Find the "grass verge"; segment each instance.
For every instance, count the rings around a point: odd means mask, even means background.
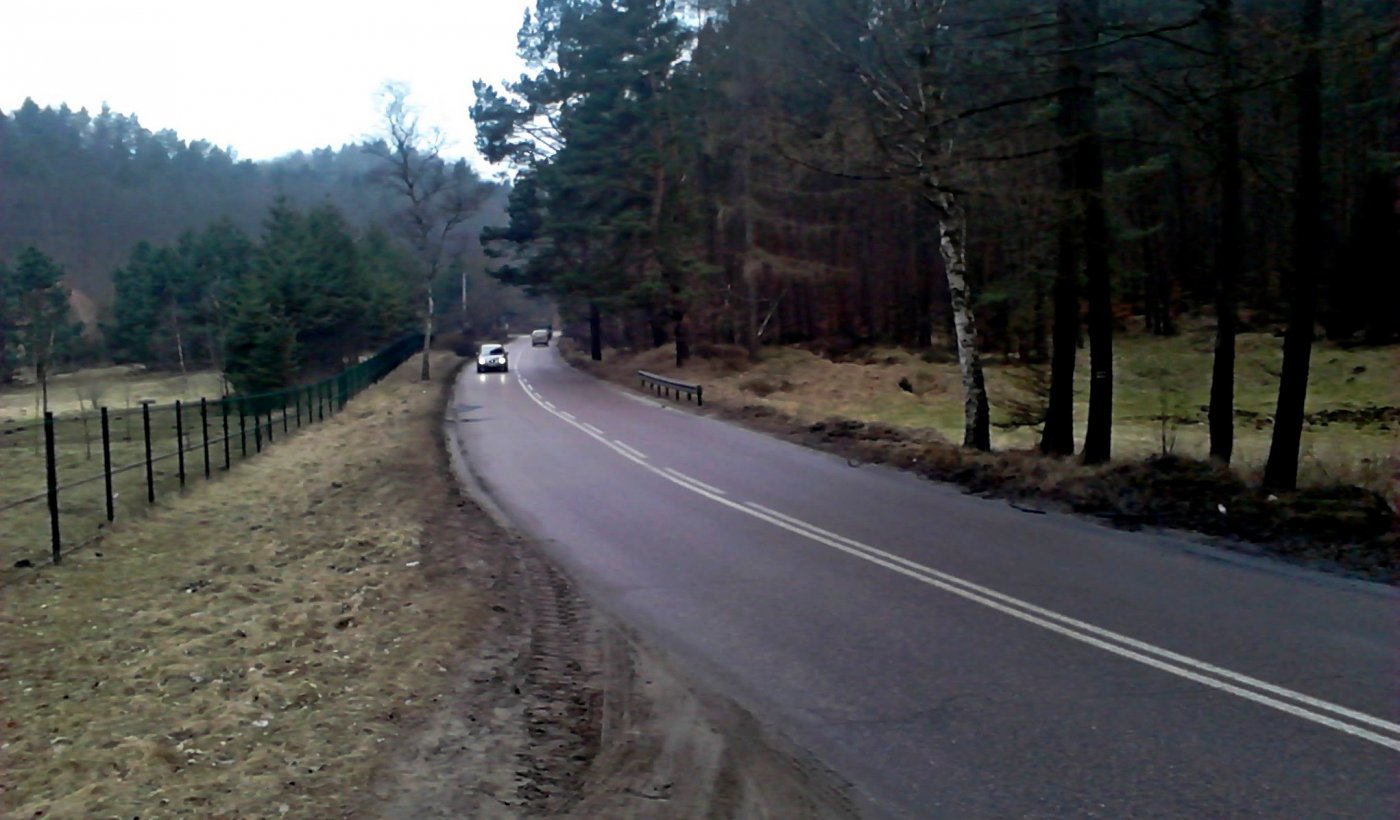
[[[468,650],[490,611],[443,561],[459,550],[461,516],[437,436],[449,366],[439,357],[437,384],[420,384],[414,360],[350,403],[345,413],[272,448],[219,483],[200,485],[59,566],[37,570],[0,591],[0,705],[0,814],[11,817],[187,816],[344,816],[364,803],[388,748],[450,689],[449,660]]]

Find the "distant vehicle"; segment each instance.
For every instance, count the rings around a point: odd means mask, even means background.
[[[532,346],[548,346],[551,335],[551,331],[547,329],[534,329],[531,334],[531,340]]]
[[[476,367],[478,373],[493,371],[508,372],[508,355],[504,346],[498,343],[487,343],[480,346]]]

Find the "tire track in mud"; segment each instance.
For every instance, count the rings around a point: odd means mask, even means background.
[[[527,620],[528,647],[523,672],[524,717],[530,744],[516,756],[520,763],[518,795],[530,807],[531,813],[554,814],[565,812],[578,800],[591,763],[600,747],[602,695],[595,672],[599,664],[599,646],[587,606],[563,574],[527,545],[515,540],[512,551],[521,571],[523,613]]]

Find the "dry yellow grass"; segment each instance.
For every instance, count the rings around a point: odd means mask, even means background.
[[[759,362],[741,362],[742,352],[720,349],[721,357],[693,359],[683,370],[674,367],[674,351],[669,347],[633,353],[608,350],[602,370],[621,381],[636,367],[703,383],[707,399],[733,406],[758,405],[771,407],[803,423],[835,417],[891,424],[910,430],[936,433],[954,443],[962,441],[961,383],[956,363],[929,362],[900,349],[873,349],[854,361],[834,362],[806,350],[787,347],[765,349]],[[1200,333],[1169,339],[1127,335],[1117,340],[1114,457],[1133,462],[1162,452],[1164,431],[1172,453],[1204,459],[1210,446],[1203,408],[1209,401],[1210,339]],[[1299,482],[1305,485],[1340,483],[1363,485],[1391,497],[1400,497],[1400,436],[1385,425],[1336,424],[1304,429]],[[1321,343],[1316,347],[1307,410],[1312,412],[1400,406],[1400,383],[1395,348],[1348,350]],[[1253,420],[1271,418],[1277,382],[1278,342],[1266,333],[1240,336],[1236,407],[1255,416],[1237,420],[1234,466],[1246,479],[1257,477],[1267,456],[1272,428]],[[1026,392],[1025,367],[988,362],[986,376],[994,421],[1003,420],[1008,399],[1032,400]],[[1038,439],[1035,428],[992,429],[993,447],[999,450],[1034,448]],[[1087,414],[1087,373],[1081,372],[1076,396],[1077,440],[1082,441]],[[1165,432],[1157,416],[1172,416]],[[1078,356],[1080,371],[1087,370],[1087,356]],[[900,379],[907,379],[912,392],[900,388]]]
[[[274,447],[218,483],[202,485],[147,518],[113,532],[100,545],[0,590],[0,713],[0,813],[10,817],[196,817],[341,816],[361,804],[392,740],[447,688],[448,657],[473,641],[485,605],[456,586],[449,590],[431,581],[433,522],[455,508],[436,435],[441,409],[440,385],[415,382],[418,364],[411,360],[333,420]]]
[[[148,399],[160,404],[202,397],[216,398],[222,395],[222,377],[216,372],[203,371],[186,374],[147,371],[138,366],[115,366],[87,369],[51,378],[49,384],[49,409],[58,416],[75,414],[105,405],[115,410],[119,408],[138,407],[141,400]],[[35,405],[42,391],[38,385],[11,386],[0,391],[0,424],[25,421],[38,416]]]

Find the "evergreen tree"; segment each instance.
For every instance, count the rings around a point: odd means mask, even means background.
[[[34,247],[27,247],[18,254],[13,272],[13,300],[14,338],[17,346],[42,386],[43,408],[48,409],[48,379],[54,367],[70,355],[81,334],[81,324],[73,319],[69,299],[69,290],[63,282],[63,269],[52,259]]]
[[[296,331],[278,304],[279,290],[255,275],[247,280],[232,304],[224,349],[225,373],[237,393],[255,393],[283,388],[295,382],[299,373]]]
[[[18,342],[18,280],[0,258],[0,385],[11,384],[16,363],[16,346]]]

